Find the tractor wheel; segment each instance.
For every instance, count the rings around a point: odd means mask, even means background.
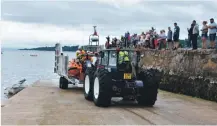
[[[111,102],[112,86],[110,77],[108,75],[108,71],[104,69],[100,70],[96,73],[94,81],[93,92],[93,99],[96,106],[102,107],[106,107],[110,106]]]
[[[59,88],[63,89],[67,89],[68,87],[68,80],[63,77],[60,77],[59,82]]]
[[[92,101],[93,99],[93,90],[94,76],[94,70],[91,68],[87,68],[85,74],[85,76],[84,81],[85,79],[84,84],[84,96],[86,100],[88,100]]]
[[[156,78],[155,77],[155,72],[157,71],[150,70],[146,70],[148,71],[143,71],[139,73],[138,79],[143,81],[143,85],[144,85],[143,87],[139,89],[140,96],[137,97],[137,100],[138,104],[148,106],[153,106],[155,103],[157,99],[158,90],[159,84],[159,82],[155,80],[159,80]]]

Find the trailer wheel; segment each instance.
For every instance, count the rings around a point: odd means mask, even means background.
[[[62,88],[62,77],[60,77],[59,82],[59,88],[63,89]]]
[[[157,71],[149,70],[145,70],[147,71],[143,71],[139,73],[138,79],[142,80],[143,82],[144,87],[143,85],[143,87],[139,89],[140,96],[137,96],[137,100],[138,104],[148,106],[153,106],[155,103],[157,99],[157,98],[159,83],[158,79],[155,77],[156,73],[155,72]]]
[[[112,86],[110,77],[108,75],[108,71],[104,69],[100,70],[96,73],[96,75],[94,80],[93,93],[93,99],[96,106],[101,107],[106,107],[110,106],[111,102],[111,99],[112,95],[111,97],[112,92],[111,88]]]
[[[93,99],[93,90],[94,76],[94,70],[91,68],[87,68],[85,74],[85,76],[84,81],[85,79],[84,84],[84,96],[86,100],[88,100],[92,101]]]
[[[68,80],[63,77],[60,77],[59,84],[59,88],[64,89],[68,89]]]

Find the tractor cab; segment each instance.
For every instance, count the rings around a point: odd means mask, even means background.
[[[135,79],[136,75],[134,68],[136,69],[138,64],[139,58],[138,52],[134,51],[136,50],[128,49],[121,49],[118,48],[114,49],[109,49],[103,50],[100,52],[99,59],[99,66],[103,67],[108,69],[112,74],[111,74],[113,79],[118,80],[130,80]]]

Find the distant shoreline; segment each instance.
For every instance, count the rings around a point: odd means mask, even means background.
[[[17,49],[20,50],[29,50],[42,51],[55,51],[55,47],[39,47],[35,48],[29,48]],[[78,45],[76,46],[64,46],[62,47],[63,51],[69,51],[73,52],[77,51],[79,46]]]
[[[24,49],[18,49],[16,50],[25,51],[40,51],[53,52],[53,50],[30,50],[26,49],[28,50]],[[65,52],[77,52],[75,51],[68,51],[62,50]]]

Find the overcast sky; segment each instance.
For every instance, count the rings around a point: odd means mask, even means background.
[[[80,44],[87,44],[89,35],[93,32],[93,25],[97,25],[97,29],[100,36],[100,41],[102,45],[105,41],[105,36],[109,35],[112,36],[119,36],[123,34],[128,30],[131,34],[149,30],[152,26],[156,28],[158,32],[162,29],[167,30],[168,25],[174,29],[173,23],[177,21],[181,31],[180,36],[183,40],[187,35],[187,27],[191,25],[192,20],[196,20],[199,24],[201,29],[201,22],[205,20],[209,21],[210,18],[214,18],[217,22],[217,0],[209,0],[194,1],[182,0],[178,1],[174,0],[166,1],[161,0],[156,1],[144,0],[64,0],[66,1],[38,0],[34,1],[30,0],[21,1],[13,0],[2,0],[1,5],[1,40],[2,47],[18,47],[16,48],[25,47],[48,46],[53,46],[57,41],[67,45]]]

